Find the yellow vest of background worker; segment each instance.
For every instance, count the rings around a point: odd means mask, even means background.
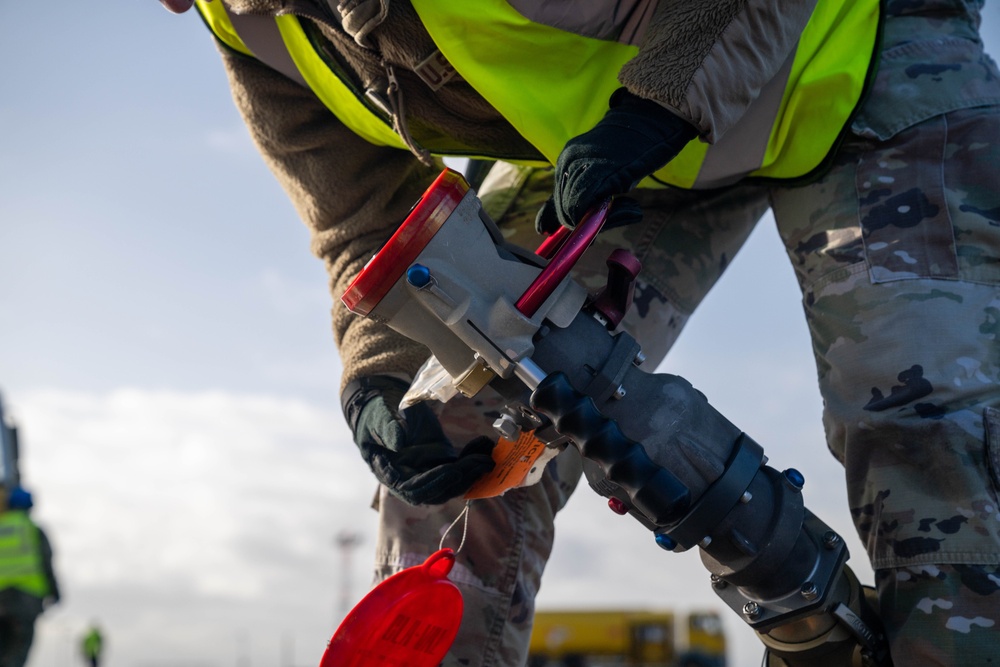
[[[48,597],[51,593],[48,581],[44,572],[38,529],[23,510],[8,510],[0,514],[0,590],[7,588],[15,588],[38,598]]]

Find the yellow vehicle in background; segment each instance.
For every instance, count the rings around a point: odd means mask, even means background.
[[[726,644],[720,617],[714,612],[698,612],[685,615],[667,611],[592,610],[536,611],[530,644],[529,667],[726,667]]]

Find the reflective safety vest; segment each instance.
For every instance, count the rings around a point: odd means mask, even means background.
[[[97,628],[92,628],[85,636],[83,640],[83,651],[86,657],[91,658],[99,657],[102,649],[103,641],[103,637]]]
[[[15,588],[42,599],[50,594],[50,587],[43,567],[38,528],[33,524],[23,510],[8,510],[0,515],[0,589]]]
[[[744,177],[788,180],[806,177],[824,165],[863,98],[872,72],[880,25],[880,0],[819,0],[793,54],[737,124],[712,145],[695,140],[642,186],[666,184],[687,188],[710,188],[732,183]],[[604,115],[610,94],[621,85],[616,77],[622,66],[637,54],[638,46],[580,35],[530,21],[503,0],[466,0],[462,2],[411,0],[415,10],[446,61],[553,165],[568,140],[592,128]],[[229,14],[221,1],[196,0],[199,11],[216,37],[235,51],[255,57],[306,86],[350,129],[373,144],[407,148],[385,115],[377,112],[336,63],[318,51],[295,16],[264,17]],[[469,155],[441,150],[440,155]]]

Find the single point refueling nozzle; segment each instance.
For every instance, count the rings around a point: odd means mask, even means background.
[[[508,439],[529,428],[545,442],[579,448],[589,484],[620,514],[630,514],[652,532],[659,546],[676,553],[698,547],[717,594],[762,637],[771,667],[837,667],[890,664],[871,598],[847,566],[848,553],[843,540],[805,507],[802,494],[805,480],[797,470],[771,468],[760,445],[721,415],[689,382],[677,376],[643,371],[641,346],[618,326],[631,305],[632,289],[640,269],[639,261],[624,249],[610,254],[608,285],[594,296],[570,278],[570,271],[599,233],[611,204],[605,201],[571,232],[561,230],[534,253],[507,244],[462,176],[447,169],[424,195],[397,232],[352,283],[342,300],[351,310],[381,322],[428,347],[463,394],[471,397],[489,385],[507,400],[507,408],[493,426]]]

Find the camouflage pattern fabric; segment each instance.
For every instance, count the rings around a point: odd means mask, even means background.
[[[883,622],[891,633],[894,665],[960,665],[977,666],[995,665],[1000,655],[998,626],[1000,601],[1000,566],[994,565],[927,565],[875,571]]]
[[[801,185],[748,184],[709,192],[650,190],[636,194],[645,211],[642,223],[604,232],[578,266],[576,278],[592,289],[603,285],[608,250],[627,246],[644,264],[634,306],[623,325],[643,344],[648,369],[655,367],[768,207],[772,209],[800,285],[815,352],[829,450],[844,465],[851,512],[874,567],[881,608],[896,665],[996,665],[1000,638],[1000,163],[1000,74],[976,38],[980,2],[953,0],[889,0],[881,66],[872,90],[829,170],[820,179]],[[443,667],[519,667],[525,662],[534,599],[553,538],[552,520],[580,479],[580,459],[570,450],[553,460],[540,484],[471,505],[467,538],[453,572],[467,602],[462,629]],[[437,549],[444,531],[466,506],[463,500],[438,507],[410,507],[382,491],[377,580],[418,562]],[[509,240],[532,249],[541,241],[532,230],[535,212],[551,191],[551,173],[498,163],[480,189],[484,205]],[[494,399],[481,397],[443,405],[442,420],[457,442],[487,430]],[[462,531],[457,525],[446,543],[456,547]]]
[[[1000,412],[1000,197],[995,174],[1000,162],[1000,109],[984,107],[954,111],[922,121],[884,141],[855,138],[846,143],[833,170],[813,185],[773,192],[772,200],[777,221],[801,285],[817,363],[829,448],[845,467],[851,513],[874,568],[896,664],[958,664],[989,664],[1000,638],[1000,580],[995,575],[1000,558],[1000,520],[997,416]]]
[[[975,32],[978,3],[890,2],[889,10],[906,15],[887,19],[881,68],[871,96],[859,114],[831,172],[807,187],[774,190],[771,204],[801,286],[816,357],[829,448],[845,467],[850,509],[875,571],[881,611],[897,665],[996,665],[1000,626],[1000,325],[1000,86],[996,66],[983,51]],[[944,5],[950,10],[933,19],[921,15]]]

